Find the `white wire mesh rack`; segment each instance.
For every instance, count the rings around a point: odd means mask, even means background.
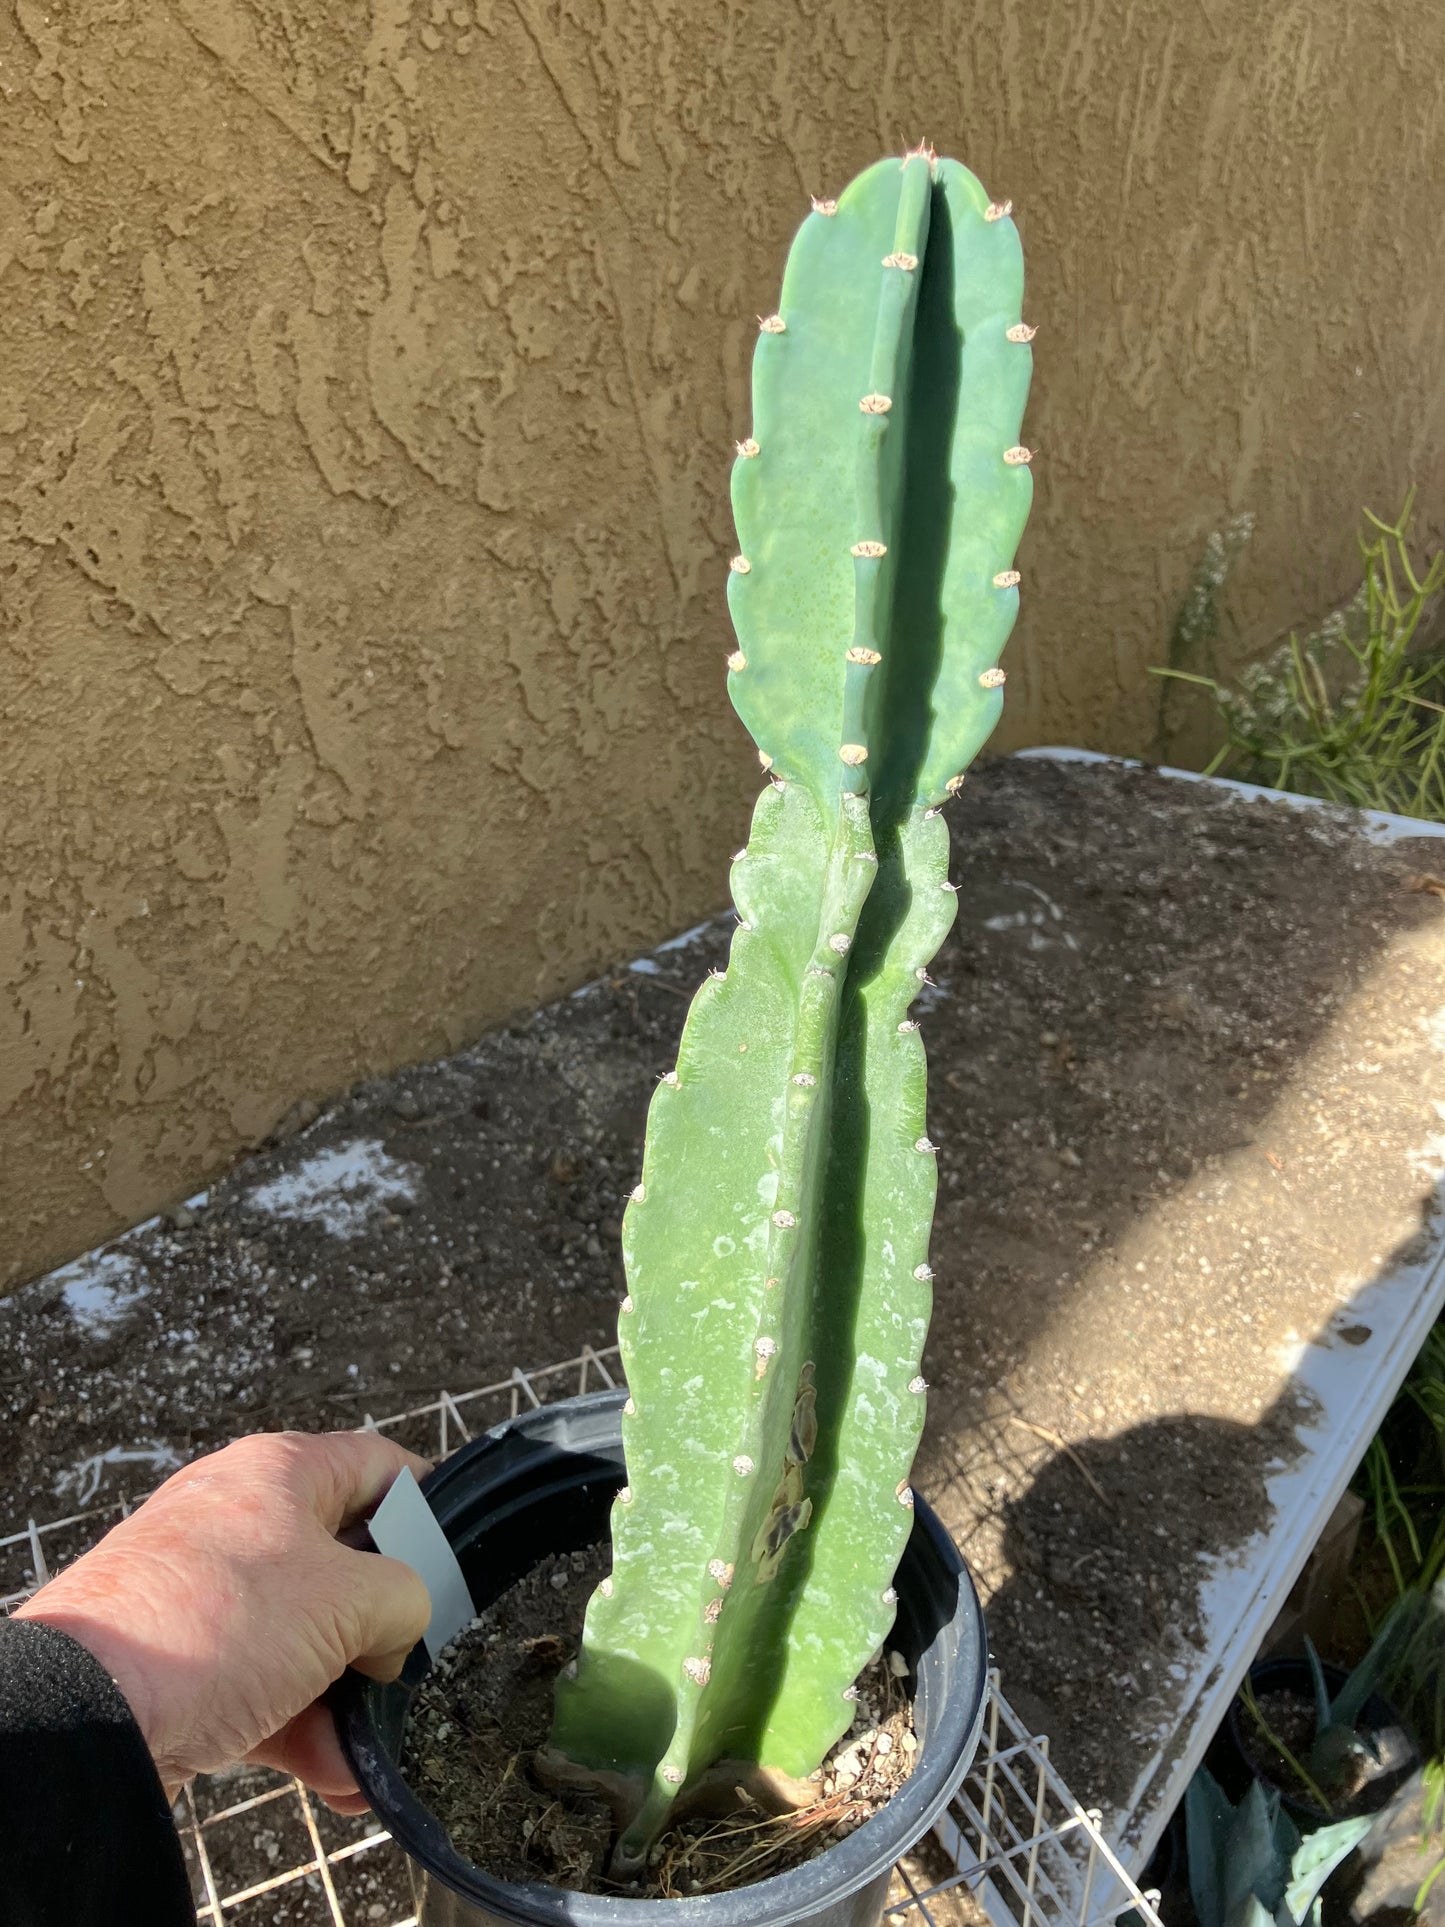
[[[1100,1813],[1082,1808],[1051,1763],[1047,1738],[1031,1735],[1009,1705],[992,1672],[980,1750],[934,1835],[934,1850],[898,1866],[886,1916],[892,1927],[948,1927],[988,1921],[995,1927],[1106,1927],[1131,1910],[1141,1927],[1161,1927],[1156,1894],[1142,1892],[1103,1836]],[[262,1769],[242,1768],[186,1787],[176,1815],[192,1879],[200,1927],[415,1927],[403,1854],[371,1818],[342,1820],[316,1801],[300,1783]],[[615,1387],[622,1377],[616,1349],[583,1348],[578,1356],[456,1395],[446,1390],[421,1407],[364,1422],[438,1458],[520,1410],[586,1391]],[[0,1537],[0,1612],[11,1610],[144,1497],[137,1493],[50,1522],[32,1520]]]

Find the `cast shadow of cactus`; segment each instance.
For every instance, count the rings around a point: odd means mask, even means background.
[[[1340,1416],[1298,1393],[1307,1377],[1286,1379],[1252,1424],[1202,1412],[1180,1411],[1150,1418],[1115,1435],[1079,1438],[1028,1467],[1018,1489],[998,1507],[1003,1557],[1011,1575],[986,1601],[991,1641],[1019,1713],[1056,1743],[1056,1757],[1077,1798],[1125,1816],[1126,1835],[1149,1821],[1167,1784],[1175,1746],[1163,1746],[1157,1777],[1142,1784],[1137,1775],[1148,1748],[1118,1742],[1120,1729],[1136,1741],[1173,1733],[1214,1678],[1267,1537],[1299,1524],[1280,1520],[1272,1484],[1291,1473],[1303,1451],[1323,1451],[1323,1430]],[[1402,1651],[1433,1696],[1445,1669],[1445,1612],[1425,1598]],[[1419,1206],[1419,1227],[1380,1260],[1379,1278],[1418,1263],[1421,1243],[1442,1207],[1438,1188]],[[1232,1800],[1244,1792],[1239,1755],[1221,1726],[1205,1760]],[[1322,1636],[1327,1659],[1352,1666],[1362,1653],[1349,1609]],[[1314,1334],[1304,1354],[1353,1349],[1349,1334],[1365,1327],[1337,1317]],[[1267,1652],[1302,1656],[1304,1632],[1286,1620]],[[1082,1736],[1075,1712],[1108,1699],[1112,1718]],[[1375,1280],[1356,1293],[1359,1320],[1371,1316]],[[1059,1630],[1046,1644],[1031,1637],[1041,1618]],[[1243,1563],[1243,1577],[1233,1592],[1220,1577]],[[1181,1602],[1177,1581],[1190,1574],[1189,1588],[1208,1587]],[[1389,1676],[1383,1690],[1399,1696],[1402,1678]]]

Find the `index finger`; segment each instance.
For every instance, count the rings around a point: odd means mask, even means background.
[[[308,1442],[316,1447],[311,1472],[316,1510],[332,1534],[372,1514],[401,1470],[408,1469],[420,1480],[432,1470],[431,1462],[374,1430],[312,1435]]]

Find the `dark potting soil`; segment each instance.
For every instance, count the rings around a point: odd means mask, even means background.
[[[404,1738],[402,1775],[445,1827],[457,1851],[500,1879],[543,1883],[583,1892],[670,1898],[734,1888],[785,1871],[824,1851],[876,1813],[909,1775],[916,1751],[910,1704],[884,1657],[860,1677],[857,1717],[815,1777],[817,1799],[794,1814],[774,1816],[743,1797],[728,1814],[687,1820],[660,1836],[645,1879],[618,1885],[604,1873],[615,1831],[607,1803],[581,1793],[551,1789],[534,1773],[534,1755],[548,1740],[556,1675],[576,1656],[587,1599],[611,1565],[606,1547],[546,1559],[503,1594],[449,1645],[412,1700]]]
[[[1318,1721],[1313,1703],[1287,1691],[1272,1688],[1256,1695],[1257,1721],[1246,1704],[1239,1708],[1238,1734],[1242,1752],[1257,1776],[1281,1789],[1290,1799],[1327,1818],[1315,1796],[1290,1759],[1308,1767],[1308,1756],[1316,1736]],[[1349,1758],[1342,1775],[1320,1789],[1329,1799],[1328,1813],[1343,1817],[1372,1777],[1367,1758]]]
[[[961,1545],[979,1585],[1006,1691],[1084,1804],[1119,1812],[1178,1710],[1178,1670],[1195,1661],[1208,1568],[1271,1526],[1266,1478],[1295,1457],[1317,1411],[1290,1379],[1295,1358],[1324,1345],[1348,1368],[1363,1330],[1349,1297],[1429,1236],[1445,1099],[1445,921],[1438,842],[1375,847],[1331,820],[1131,770],[1003,759],[979,769],[949,811],[960,916],[917,1006],[930,1059],[929,1136],[940,1145],[928,1423],[915,1479]],[[188,1206],[0,1302],[0,1534],[143,1494],[173,1465],[252,1428],[353,1425],[610,1344],[623,1283],[617,1226],[639,1169],[645,1108],[703,973],[724,961],[732,919],[722,915],[682,944],[613,967],[594,985],[489,1034],[455,1056],[360,1086],[323,1112],[300,1106],[285,1133]],[[33,1563],[25,1539],[0,1552],[0,1590],[23,1584]],[[47,1542],[56,1562],[75,1554],[104,1523],[89,1519]],[[269,1840],[252,1868],[227,1866],[237,1888],[275,1872]],[[474,1428],[507,1416],[505,1398],[464,1408]],[[390,1848],[342,1864],[337,1877],[360,1880]],[[436,1451],[436,1417],[407,1429],[408,1442]],[[576,1389],[576,1376],[538,1382],[545,1398]],[[719,837],[718,902],[731,843]]]

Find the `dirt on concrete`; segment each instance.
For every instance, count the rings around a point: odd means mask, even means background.
[[[1300,1449],[1291,1364],[1312,1344],[1352,1350],[1351,1292],[1420,1243],[1445,1155],[1435,1103],[1445,1031],[1445,909],[1429,881],[1436,844],[1376,848],[1322,814],[1233,800],[1147,772],[1013,760],[984,767],[951,811],[960,915],[918,1006],[931,1061],[930,1133],[941,1147],[929,1424],[916,1476],[971,1560],[1008,1690],[1086,1804],[1117,1808],[1171,1717],[1171,1692],[1199,1631],[1202,1566],[1268,1525],[1265,1478]],[[671,1060],[691,992],[727,949],[729,915],[455,1056],[362,1088],[239,1168],[209,1195],[0,1303],[0,1522],[54,1517],[146,1489],[169,1465],[253,1427],[351,1425],[610,1343],[622,1275],[617,1223],[638,1170],[647,1099]],[[25,1543],[0,1553],[0,1590],[25,1582]],[[93,1527],[49,1542],[64,1555]]]

